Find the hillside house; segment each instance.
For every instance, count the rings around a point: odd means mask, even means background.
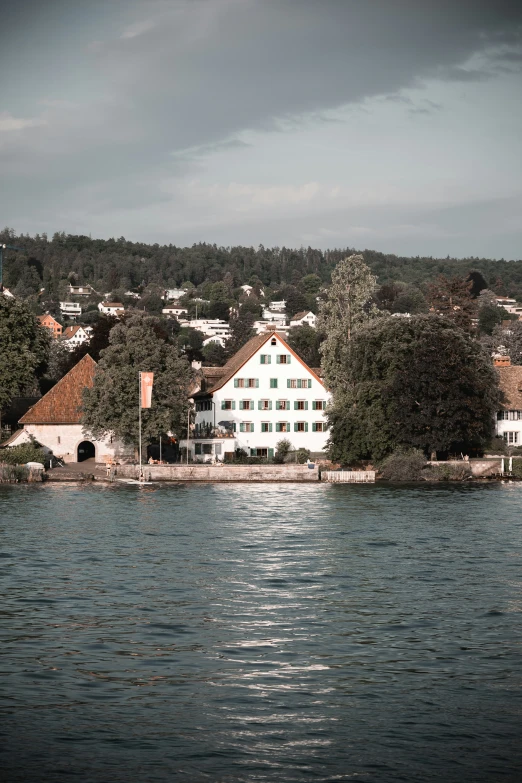
[[[187,308],[181,306],[175,302],[167,305],[162,309],[162,314],[166,315],[169,317],[181,318],[186,315],[188,315],[188,311]]]
[[[316,326],[317,316],[311,311],[301,311],[293,316],[290,320],[290,327],[292,328],[307,325],[313,328],[317,327]]]
[[[35,403],[19,421],[23,428],[14,434],[10,440],[10,447],[24,442],[31,436],[44,447],[65,462],[81,462],[87,459],[94,459],[98,462],[105,462],[120,458],[131,457],[132,453],[120,441],[110,439],[100,441],[84,435],[81,419],[82,392],[84,388],[92,386],[97,363],[87,354],[45,395]]]
[[[71,351],[83,343],[90,341],[92,331],[92,327],[84,327],[80,325],[76,325],[74,326],[68,326],[63,333],[62,339],[61,341],[67,349]]]
[[[98,304],[98,309],[102,314],[114,316],[118,316],[123,315],[125,311],[124,304],[117,302],[113,302],[103,301]]]
[[[82,312],[82,309],[80,304],[76,302],[60,302],[59,305],[62,316],[74,319],[80,316]]]
[[[195,427],[189,440],[189,452],[195,460],[226,460],[237,449],[243,449],[249,456],[272,457],[280,440],[289,439],[295,448],[305,448],[316,454],[323,452],[328,436],[325,412],[330,395],[316,371],[308,367],[288,345],[280,334],[272,331],[254,337],[233,356],[224,367],[202,368],[203,378],[200,391],[193,395],[195,402]],[[187,439],[180,444],[186,448]]]
[[[42,327],[47,329],[51,334],[54,339],[59,339],[62,335],[62,326],[53,316],[48,313],[44,314],[37,317],[39,322]]]
[[[68,291],[69,295],[74,296],[88,297],[96,293],[91,285],[81,286],[69,285]]]

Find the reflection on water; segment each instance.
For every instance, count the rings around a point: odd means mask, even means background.
[[[1,762],[6,781],[339,781],[519,781],[522,773],[521,727],[522,485],[427,486],[413,487],[276,485],[107,487],[55,484],[42,486],[0,487],[2,652]]]

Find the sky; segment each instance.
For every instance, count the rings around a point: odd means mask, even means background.
[[[0,223],[27,234],[63,232],[182,246],[204,241],[226,246],[236,245],[374,249],[401,255],[522,258],[522,2],[477,0],[91,0],[1,0],[2,42],[0,49]]]

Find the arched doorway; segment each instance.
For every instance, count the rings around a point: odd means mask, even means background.
[[[89,441],[83,441],[78,445],[77,452],[77,461],[82,462],[86,460],[95,458],[95,447],[93,443]]]

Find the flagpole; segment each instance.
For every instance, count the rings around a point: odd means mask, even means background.
[[[141,372],[138,373],[139,395],[139,477],[141,480],[142,472],[142,435],[141,431],[142,427],[141,416]]]

